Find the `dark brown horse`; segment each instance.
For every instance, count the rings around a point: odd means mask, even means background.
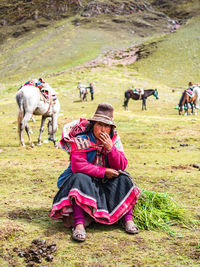
[[[150,89],[144,90],[144,94],[141,94],[141,95],[133,91],[135,90],[131,89],[125,92],[124,105],[123,105],[126,110],[128,107],[128,103],[130,98],[132,98],[134,100],[142,100],[142,110],[146,109],[146,101],[148,97],[152,95],[157,99],[159,99],[158,94],[158,93],[157,89],[153,90],[155,89]]]
[[[185,113],[185,115],[188,115],[188,111],[191,106],[191,114],[193,114],[193,110],[197,108],[196,107],[197,96],[195,93],[191,98],[187,92],[187,90],[185,90],[182,95],[180,99],[179,103],[178,107],[179,105],[178,111],[180,116],[182,113],[184,107]]]

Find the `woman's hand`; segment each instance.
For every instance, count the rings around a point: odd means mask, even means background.
[[[102,132],[101,132],[99,136],[99,139],[102,143],[106,149],[106,150],[110,151],[112,149],[113,145],[112,141],[108,133]]]
[[[106,168],[105,171],[105,177],[109,179],[110,178],[114,178],[118,176],[119,176],[119,172],[114,169],[108,168]]]

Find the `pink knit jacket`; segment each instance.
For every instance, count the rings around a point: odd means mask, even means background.
[[[87,154],[83,152],[73,152],[72,151],[70,161],[71,159],[71,168],[73,173],[83,173],[90,176],[102,178],[105,176],[105,170],[106,168],[101,166],[95,165],[87,161]],[[117,150],[115,146],[113,146],[111,150],[107,152],[108,160],[110,167],[111,168],[117,170],[125,170],[128,162],[123,152]]]

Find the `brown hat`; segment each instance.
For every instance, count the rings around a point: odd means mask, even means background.
[[[113,119],[113,113],[114,109],[111,104],[105,103],[100,103],[98,106],[96,111],[93,117],[87,120],[91,121],[102,122],[109,125],[115,126]]]

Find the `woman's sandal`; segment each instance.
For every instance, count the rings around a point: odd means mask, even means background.
[[[86,231],[84,230],[80,230],[72,229],[72,239],[76,240],[77,241],[81,242],[85,241],[86,237]]]
[[[132,220],[131,222],[130,222],[127,224],[125,224],[125,231],[130,234],[138,234],[139,232],[139,227],[138,229],[137,224],[136,226]]]

